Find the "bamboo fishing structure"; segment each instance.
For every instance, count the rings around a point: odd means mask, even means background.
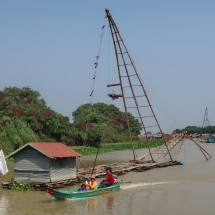
[[[108,84],[107,87],[119,86],[121,93],[112,95],[115,99],[118,95],[118,97],[122,97],[123,101],[124,108],[126,116],[126,120],[129,133],[129,138],[132,146],[134,161],[140,159],[136,156],[132,138],[131,125],[129,119],[128,113],[128,109],[135,109],[137,116],[135,116],[140,122],[146,138],[149,155],[152,161],[155,162],[151,151],[150,140],[148,134],[149,128],[157,128],[163,139],[166,150],[171,161],[174,162],[168,147],[164,138],[163,132],[153,109],[145,88],[141,79],[139,75],[129,52],[120,33],[118,28],[108,9],[106,9],[106,16],[108,20],[115,52],[119,82],[115,84]],[[151,125],[146,125],[146,119],[151,119]]]
[[[118,83],[108,84],[107,87],[119,87],[119,93],[108,94],[113,100],[122,98],[124,107],[130,142],[133,154],[133,160],[125,162],[115,162],[111,164],[108,164],[108,167],[111,167],[114,174],[120,175],[128,172],[135,171],[139,172],[157,168],[159,168],[176,165],[183,165],[179,160],[179,155],[187,139],[196,144],[206,159],[207,160],[213,157],[196,141],[185,133],[183,133],[176,137],[168,141],[165,140],[164,135],[148,96],[145,88],[132,59],[125,44],[117,26],[112,17],[109,10],[106,9],[106,17],[108,21],[113,42],[116,60],[118,76]],[[77,177],[64,181],[43,183],[41,184],[38,183],[34,185],[40,188],[49,186],[53,187],[69,185],[78,183],[93,175],[98,178],[106,176],[105,168],[107,165],[96,165],[96,163],[100,147],[98,148],[94,163],[92,168],[78,168],[77,173]],[[135,117],[140,123],[144,133],[147,143],[148,152],[138,157],[137,157],[133,143],[131,123],[129,119],[129,109],[135,110],[136,115]],[[152,148],[150,143],[151,139],[148,134],[150,128],[157,128],[164,144],[156,148]],[[95,64],[95,71],[93,79],[93,86],[90,95],[92,99],[93,94],[98,63],[99,55],[101,47],[101,41],[100,42],[98,56],[96,57],[97,61]],[[152,119],[153,124],[147,125],[147,119]],[[2,186],[9,187],[11,183],[6,183]],[[104,25],[102,28],[101,40],[103,37]],[[208,118],[205,114],[205,118],[208,119]]]
[[[116,83],[108,84],[107,87],[119,87],[119,93],[115,93],[113,89],[113,93],[108,94],[113,100],[122,98],[124,107],[130,142],[133,153],[133,159],[134,160],[122,163],[114,163],[109,165],[116,174],[122,174],[131,171],[143,171],[154,168],[157,168],[182,164],[178,159],[180,152],[184,144],[184,140],[188,138],[188,135],[183,133],[169,141],[165,140],[163,132],[153,109],[145,88],[127,48],[116,24],[108,9],[105,9],[106,17],[108,21],[114,49],[117,68],[118,76],[118,82]],[[137,157],[132,138],[131,122],[129,120],[129,109],[135,110],[136,118],[138,119],[144,132],[147,143],[148,152],[141,156]],[[104,169],[105,165],[95,166],[99,151],[99,147],[98,149],[92,170],[90,168],[86,169],[79,169],[78,173],[79,177],[88,177],[93,174],[97,177],[102,177],[105,173]],[[152,148],[150,143],[151,139],[148,134],[150,128],[157,128],[164,144],[156,148]],[[199,144],[192,140],[199,148],[207,160],[211,157]],[[151,119],[150,123],[154,123],[147,126],[147,119]],[[102,31],[103,33],[104,26],[103,25]],[[97,69],[97,63],[95,68]]]

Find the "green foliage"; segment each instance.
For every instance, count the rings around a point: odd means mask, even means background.
[[[99,153],[105,153],[109,152],[127,150],[131,150],[132,148],[131,143],[129,142],[122,142],[120,143],[102,143],[99,149]],[[73,146],[72,149],[83,155],[92,155],[97,153],[97,149],[96,147],[84,146]],[[147,143],[144,139],[144,141],[137,141],[133,143],[135,149],[140,149],[147,148]],[[151,147],[155,147],[159,146],[163,144],[163,141],[161,140],[150,140],[150,145]]]
[[[77,110],[73,112],[74,123],[73,124],[82,135],[78,134],[79,138],[75,140],[84,142],[86,146],[97,146],[101,142],[114,142],[127,141],[129,140],[128,131],[125,113],[121,112],[118,108],[113,105],[109,105],[102,103],[97,103],[93,105],[87,104],[81,105]],[[129,113],[128,116],[131,128],[132,136],[136,139],[140,133],[141,127],[139,121],[136,119]],[[74,144],[77,145],[81,145],[81,142]]]
[[[15,181],[14,178],[11,178],[11,189],[17,191],[24,191],[35,190],[34,186],[28,183],[20,181]]]
[[[72,146],[72,149],[76,151],[80,154],[85,155],[91,155],[96,154],[97,150],[97,148],[89,146]]]
[[[87,130],[87,133],[88,143],[90,146],[99,147],[100,144],[102,139],[103,132],[101,127],[97,124],[94,125]]]
[[[27,124],[22,121],[18,119],[12,119],[8,117],[0,117],[0,141],[2,145],[2,148],[4,148],[6,154],[11,152],[17,149],[22,146],[26,143],[32,141],[38,141],[39,138],[38,137]]]
[[[28,87],[19,88],[17,87],[9,87],[0,92],[0,144],[7,154],[19,148],[28,142],[33,142],[37,141],[46,142],[63,142],[71,146],[77,145],[98,147],[103,142],[108,142],[112,143],[117,142],[124,142],[129,141],[128,128],[127,129],[126,115],[113,105],[108,105],[103,103],[91,104],[84,104],[77,108],[73,113],[74,122],[71,124],[68,117],[66,117],[54,111],[46,105],[46,102],[40,97],[40,93]],[[128,116],[131,127],[132,136],[134,140],[138,139],[141,129],[140,123],[129,112]]]
[[[66,143],[67,145],[72,146],[78,145],[85,146],[89,145],[89,137],[87,133],[77,127],[76,127],[73,125],[72,125],[69,130],[67,134],[62,137],[62,142]]]
[[[42,128],[43,133],[47,135],[48,137],[52,137],[53,138],[57,141],[61,141],[61,138],[68,133],[71,125],[70,125],[69,121],[65,116],[64,118],[61,114],[57,114],[55,113],[46,120],[43,124],[43,130]]]
[[[74,122],[75,121],[79,121],[77,120],[83,119],[85,118],[85,114],[86,115],[89,113],[92,106],[91,104],[83,104],[85,105],[81,105],[76,111],[74,111],[72,115],[73,115]]]
[[[208,126],[202,129],[202,133],[208,133],[212,134],[215,133],[215,126]]]
[[[40,92],[34,91],[28,87],[19,88],[15,87],[4,88],[4,91],[0,91],[0,115],[10,117],[16,119],[20,119],[31,127],[31,129],[39,135],[44,134],[49,137],[54,137],[59,141],[62,135],[66,133],[71,125],[68,117],[64,117],[60,114],[57,113],[49,108],[46,104],[44,100],[40,98]]]
[[[67,137],[70,133],[71,124],[68,117],[63,116],[50,109],[46,104],[44,100],[40,98],[40,92],[34,91],[28,87],[19,88],[17,87],[9,87],[0,92],[0,142],[6,152],[9,153],[23,145],[28,142],[39,141],[61,141]]]
[[[185,132],[189,134],[196,134],[211,133],[209,134],[215,133],[215,126],[208,126],[204,128],[195,126],[188,126],[182,129],[177,129],[173,131],[176,133]]]

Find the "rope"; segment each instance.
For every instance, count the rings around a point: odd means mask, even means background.
[[[111,34],[110,36],[111,32],[109,32],[109,41],[108,54],[108,84],[110,84],[110,46],[111,36],[110,38]]]
[[[91,102],[90,102],[91,104],[93,100],[93,96],[95,87],[96,76],[98,68],[99,62],[99,58],[102,45],[103,36],[105,27],[105,22],[104,20],[104,25],[102,27],[102,32],[100,37],[100,41],[98,51],[98,53],[96,57],[96,62],[94,64],[94,68],[93,81],[92,88],[91,92],[89,96],[91,97]]]
[[[94,71],[93,78],[92,89],[89,96],[91,98],[90,100],[91,106],[89,106],[89,112],[92,107],[93,99],[93,97],[95,86],[96,75],[97,73],[99,62],[99,57],[101,49],[103,37],[105,26],[105,20],[107,19],[104,19],[104,25],[102,27],[102,32],[100,37],[100,41],[98,51],[98,53],[96,57],[96,62],[94,64]],[[80,165],[84,166],[83,165],[83,164],[80,159]],[[87,128],[86,129],[87,131]],[[93,168],[94,170],[94,167]],[[93,172],[92,173],[93,175]]]
[[[106,17],[105,19],[104,17],[104,23],[102,27],[102,32],[100,37],[100,41],[98,51],[98,53],[96,57],[96,62],[94,64],[94,73],[93,78],[92,89],[90,95],[89,95],[91,99],[90,100],[91,106],[89,106],[89,112],[92,107],[93,99],[93,98],[95,87],[96,76],[98,68],[99,63],[99,59],[102,43],[103,37],[105,26]]]

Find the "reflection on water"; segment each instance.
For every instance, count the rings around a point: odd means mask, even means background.
[[[93,197],[89,198],[86,200],[85,201],[86,205],[85,203],[85,214],[96,214],[97,205],[97,201],[98,201],[97,197]]]
[[[0,190],[0,215],[52,215],[50,214],[59,215],[80,215],[98,215],[102,214],[113,215],[178,215],[186,214],[193,215],[214,215],[215,207],[214,201],[215,185],[215,144],[205,144],[203,148],[207,149],[214,158],[206,162],[203,155],[197,149],[195,145],[189,143],[182,152],[181,159],[185,165],[150,170],[145,172],[136,172],[128,173],[119,177],[119,180],[130,181],[133,183],[123,184],[121,191],[102,195],[90,198],[67,201],[57,201],[51,198],[51,196],[44,192],[36,191],[22,192],[7,190]],[[126,151],[122,153],[117,152],[114,159],[118,158],[124,160],[127,155]],[[108,157],[105,154],[105,159]]]
[[[109,214],[112,214],[113,205],[114,201],[114,195],[111,195],[107,197],[107,207]]]
[[[0,196],[0,211],[1,213],[0,214],[5,215],[7,215],[8,201],[8,200],[7,196],[3,194],[3,195]]]

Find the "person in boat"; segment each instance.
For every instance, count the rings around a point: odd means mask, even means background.
[[[91,180],[91,179],[92,178],[88,177],[85,182],[86,185],[89,185]]]
[[[89,186],[91,190],[97,189],[98,187],[97,183],[95,179],[95,176],[91,176],[91,180]]]
[[[114,184],[117,184],[118,182],[118,176],[117,175],[113,175],[115,182]]]
[[[91,178],[89,178],[91,177],[87,178],[86,183],[85,181],[86,186],[86,190],[90,190],[90,188]]]
[[[100,186],[101,187],[105,187],[110,186],[116,183],[116,179],[114,177],[112,173],[112,169],[109,167],[108,166],[105,170],[107,174],[107,178],[101,181]]]
[[[84,184],[82,184],[80,188],[79,187],[77,191],[85,191],[86,189],[86,185]]]

